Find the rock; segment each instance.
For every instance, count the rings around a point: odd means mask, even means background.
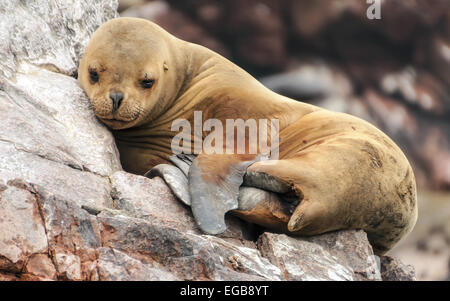
[[[19,281],[20,279],[20,278],[13,274],[4,273],[0,272],[0,281]]]
[[[47,239],[39,207],[34,190],[32,187],[18,180],[9,182],[7,187],[0,194],[0,205],[2,209],[0,213],[0,270],[5,270],[10,272],[17,273],[21,271],[26,263],[29,256],[33,254],[43,253],[47,252]]]
[[[288,96],[303,101],[314,102],[315,100],[330,97],[347,97],[352,94],[353,90],[352,84],[348,78],[343,72],[327,63],[317,59],[299,63],[288,72],[280,74],[276,74],[261,78],[260,81],[268,88],[280,94]]]
[[[196,0],[186,1],[179,1],[169,0],[168,2],[175,8],[189,16],[198,22],[201,26],[215,37],[220,37],[226,46],[231,48],[229,52],[232,56],[232,60],[237,60],[253,68],[269,68],[275,70],[279,70],[285,63],[287,56],[285,44],[286,40],[285,29],[283,18],[285,0],[281,1],[258,0],[240,1],[235,0],[223,1],[200,1]]]
[[[112,171],[120,168],[117,151],[112,136],[103,126],[99,125],[89,108],[89,103],[74,79],[66,76],[42,70],[36,74],[30,75],[18,75],[15,85],[6,79],[0,79],[1,85],[0,97],[2,104],[0,108],[0,116],[5,125],[0,131],[0,147],[5,155],[0,158],[1,165],[0,174],[4,182],[19,176],[35,183],[54,187],[55,192],[62,191],[63,187],[77,185],[77,178],[81,184],[78,190],[89,190],[88,182],[100,184],[102,178],[86,172],[82,178],[83,171],[90,171],[102,175],[106,175]],[[71,173],[74,181],[68,182],[63,178]],[[47,177],[41,176],[47,173]]]
[[[413,267],[409,265],[405,265],[398,260],[388,256],[381,256],[381,276],[384,281],[415,281],[416,279],[415,272]]]
[[[2,103],[0,110],[0,117],[5,126],[0,130],[1,143],[7,145],[14,145],[15,149],[58,163],[62,163],[77,170],[90,171],[101,176],[105,176],[121,168],[117,150],[111,133],[103,126],[99,124],[91,109],[89,101],[75,79],[64,75],[40,69],[28,74],[16,74],[15,83],[6,79],[0,79],[0,96]]]
[[[438,116],[445,116],[450,113],[450,89],[448,92],[443,83],[438,79],[424,70],[415,70],[412,66],[397,73],[391,73],[384,75],[380,82],[381,91],[389,95],[399,95],[409,104],[418,107],[423,110]]]
[[[99,251],[98,268],[99,280],[120,281],[118,280],[127,281],[174,281],[181,280],[170,273],[165,271],[160,267],[154,267],[154,264],[148,263],[144,263],[127,255],[124,253],[114,249],[106,248],[101,248]]]
[[[193,19],[197,21],[202,27],[206,29],[215,36],[218,34],[221,34],[225,32],[225,20],[227,12],[226,8],[227,4],[225,1],[213,0],[188,0],[184,1],[170,0],[166,0],[171,6],[188,15]]]
[[[57,277],[60,279],[75,280],[89,280],[92,273],[91,263],[95,263],[97,256],[97,249],[102,246],[101,237],[101,229],[97,222],[96,218],[80,207],[82,206],[75,202],[70,197],[61,198],[48,193],[45,188],[39,187],[38,190],[40,195],[39,200],[45,225],[49,250],[58,273]]]
[[[56,253],[55,258],[56,262],[60,276],[61,277],[70,280],[82,280],[81,269],[81,262],[79,257],[75,255],[62,253]]]
[[[29,277],[29,279],[42,280],[51,280],[56,278],[57,274],[55,267],[49,255],[47,254],[37,254],[29,258],[26,265],[25,276]]]
[[[88,1],[82,1],[61,7],[53,2],[39,3],[33,0],[24,5],[20,5],[14,1],[0,3],[1,19],[0,24],[1,32],[0,39],[6,41],[0,50],[0,72],[5,76],[0,76],[0,118],[4,124],[0,132],[0,183],[19,178],[25,181],[44,186],[52,193],[65,195],[70,194],[81,202],[98,202],[105,206],[109,198],[108,183],[103,177],[121,168],[117,150],[112,136],[105,127],[99,124],[90,108],[89,102],[76,80],[67,76],[76,70],[80,55],[89,40],[89,35],[103,22],[116,15],[115,8],[118,2],[110,1],[98,1],[94,6]]]
[[[239,34],[234,35],[233,44],[234,53],[238,59],[252,66],[256,66],[259,68],[268,68],[278,70],[284,66],[287,56],[285,44],[286,39],[285,28],[282,18],[282,10],[284,1],[256,0],[238,1],[240,0],[231,0],[227,2],[227,8],[229,19],[226,23],[227,25],[227,32],[231,35],[239,31]]]
[[[430,52],[428,56],[435,72],[439,75],[442,80],[446,83],[447,87],[450,86],[450,76],[449,72],[450,66],[450,31],[445,37],[436,35],[434,36],[428,41],[427,45]]]
[[[317,1],[291,1],[291,5],[288,12],[293,23],[291,29],[294,33],[294,34],[307,39],[312,39],[327,27],[331,23],[336,22],[346,11],[355,11],[357,13],[364,11],[365,6],[363,2],[353,0],[342,2],[330,2],[326,0],[319,0]]]
[[[259,237],[258,246],[262,254],[269,259],[271,263],[281,267],[283,273],[288,280],[331,280],[335,281],[344,280],[381,280],[380,271],[377,263],[377,259],[367,239],[367,235],[362,231],[339,231],[341,232],[330,233],[308,238],[294,238],[283,235],[269,233],[265,233]]]
[[[0,179],[2,208],[0,222],[0,254],[1,270],[19,275],[20,279],[38,280],[59,279],[82,279],[87,260],[95,261],[94,246],[99,247],[94,228],[90,223],[91,216],[81,209],[82,204],[112,208],[111,190],[108,175],[121,168],[118,153],[111,133],[103,126],[99,124],[92,111],[89,102],[76,80],[69,76],[76,70],[82,52],[94,30],[106,20],[117,15],[115,1],[99,1],[94,4],[87,1],[80,1],[75,4],[52,1],[41,3],[32,0],[25,5],[11,1],[0,4],[1,28],[0,40],[4,41],[0,50],[0,101],[0,118],[3,124],[0,134]]]
[[[442,0],[434,0],[430,1],[424,0],[419,0],[407,1],[396,0],[392,1],[385,1],[382,5],[381,9],[383,22],[378,24],[374,21],[372,25],[395,42],[404,42],[410,39],[422,29],[435,27],[443,19],[449,6],[448,1]],[[401,27],[397,25],[401,23]]]
[[[120,13],[127,9],[131,7],[137,7],[146,3],[148,1],[144,0],[120,0],[117,11]]]
[[[94,4],[89,1],[84,0],[63,5],[55,5],[55,1],[44,1],[35,0],[27,1],[25,5],[20,0],[2,1],[0,5],[0,58],[0,73],[10,79],[17,71],[27,72],[31,65],[69,75],[73,74],[76,70],[82,53],[87,45],[90,36],[98,26],[107,20],[116,16],[117,0],[99,0]]]
[[[273,266],[266,260],[260,257],[257,250],[233,244],[219,238],[195,234],[190,231],[181,231],[161,225],[158,221],[149,221],[124,217],[120,215],[112,216],[106,213],[101,213],[99,219],[103,226],[102,234],[103,246],[121,250],[135,257],[152,258],[178,277],[185,280],[264,280],[273,280],[280,279],[281,275],[277,267]],[[232,256],[237,257],[238,265],[232,265]]]

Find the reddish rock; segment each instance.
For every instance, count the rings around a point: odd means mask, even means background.
[[[20,278],[17,276],[13,274],[5,273],[0,272],[0,281],[20,281]]]
[[[416,281],[415,271],[413,267],[409,265],[405,265],[397,259],[387,256],[381,256],[381,274],[383,281]]]
[[[445,39],[443,36],[433,36],[428,45],[428,49],[430,49],[429,58],[433,69],[440,78],[445,82],[447,86],[447,90],[449,90],[450,84],[450,32]]]
[[[404,101],[413,106],[415,106],[434,115],[442,117],[450,113],[450,92],[440,80],[428,72],[423,70],[418,70],[410,67],[396,73],[388,73],[383,76],[380,81],[380,87],[384,93],[393,96],[401,97]]]
[[[190,16],[194,19],[198,21],[200,25],[211,33],[218,34],[224,32],[224,28],[226,25],[226,18],[228,14],[226,8],[228,3],[224,1],[218,0],[187,0],[183,1],[171,0],[167,1],[174,7]]]
[[[352,0],[343,2],[322,0],[315,1],[291,1],[291,4],[288,9],[288,13],[290,17],[293,32],[300,37],[308,39],[313,39],[323,31],[325,30],[327,26],[337,21],[345,12],[352,11],[356,14],[364,11],[365,4],[360,1],[354,1]]]
[[[0,270],[7,271],[11,273],[18,273],[22,271],[28,259],[32,254],[46,252],[48,249],[47,239],[41,215],[37,198],[33,187],[19,180],[9,182],[6,190],[0,192],[0,205],[2,209],[0,211]]]
[[[33,276],[39,278],[39,280],[56,280],[57,276],[56,270],[51,258],[46,254],[36,254],[29,258],[24,271],[27,276]]]
[[[236,58],[249,64],[261,68],[270,68],[278,70],[284,66],[286,55],[286,36],[284,22],[282,18],[283,4],[286,1],[252,0],[243,1],[235,0],[231,0],[227,2],[227,9],[229,18],[227,22],[227,30],[229,35],[233,41],[232,43]]]
[[[286,31],[283,17],[286,1],[255,0],[243,1],[234,0],[226,1],[200,1],[193,0],[189,1],[169,1],[171,5],[194,19],[207,31],[217,37],[220,37],[229,48],[233,60],[241,62],[252,67],[273,69],[278,70],[283,67],[287,57],[286,42]]]

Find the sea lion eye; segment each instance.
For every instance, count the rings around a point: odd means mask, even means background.
[[[94,70],[89,70],[89,74],[91,82],[96,83],[99,81],[99,77],[98,73]]]
[[[142,88],[147,89],[151,88],[153,85],[154,84],[154,80],[149,79],[145,79],[140,82],[142,83],[140,83]]]

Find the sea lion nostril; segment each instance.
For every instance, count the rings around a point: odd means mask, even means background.
[[[123,93],[119,92],[110,92],[110,94],[109,96],[113,103],[113,111],[115,111],[119,108],[121,103],[123,99]]]

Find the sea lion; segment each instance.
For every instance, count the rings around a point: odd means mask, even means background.
[[[275,230],[297,235],[313,235],[341,229],[364,229],[376,253],[383,254],[412,229],[417,219],[416,186],[413,172],[407,159],[397,145],[377,128],[358,118],[346,114],[333,112],[279,95],[269,90],[241,68],[211,50],[176,38],[152,22],[134,18],[118,18],[106,22],[93,35],[79,66],[79,82],[91,101],[95,115],[114,132],[124,169],[139,175],[162,176],[178,197],[191,208],[200,228],[211,235],[225,231],[224,214],[230,211],[244,219]],[[173,154],[173,139],[180,133],[171,129],[176,120],[185,120],[194,127],[196,112],[201,112],[203,120],[215,119],[224,124],[229,120],[276,120],[277,137],[268,139],[272,152],[275,144],[279,155],[276,160],[267,160],[258,145],[256,154],[249,151],[254,145],[253,134],[244,129],[245,153],[237,153],[236,146],[208,144],[224,151],[212,153],[205,149],[194,155]],[[207,133],[202,130],[198,133],[187,134],[194,144],[181,147],[191,151],[199,139],[204,139]]]

